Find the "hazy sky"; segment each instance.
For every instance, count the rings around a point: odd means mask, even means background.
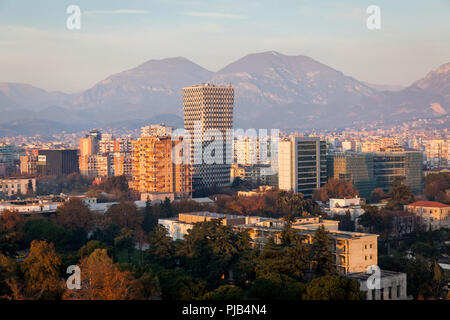
[[[183,56],[204,67],[214,71],[249,53],[273,50],[290,55],[306,55],[360,80],[378,84],[408,85],[444,63],[450,62],[450,0],[372,0],[368,1],[334,0],[175,0],[129,0],[125,1],[103,0],[70,1],[60,0],[0,0],[0,81],[28,83],[48,90],[61,90],[67,92],[76,92],[87,88],[110,75],[136,66],[148,60],[168,57]],[[74,4],[82,9],[81,30],[70,31],[66,27],[67,7]],[[366,26],[368,5],[378,5],[381,9],[381,30],[369,30]]]

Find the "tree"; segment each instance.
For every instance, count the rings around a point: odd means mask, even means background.
[[[143,214],[142,229],[147,233],[151,231],[158,223],[157,219],[154,217],[153,213],[153,209],[150,200],[146,200],[146,205],[144,209]]]
[[[312,240],[310,251],[310,255],[315,271],[319,275],[333,275],[337,273],[333,263],[333,257],[331,251],[331,241],[329,237],[328,232],[324,227],[325,226],[320,226],[313,235]]]
[[[33,220],[30,220],[25,223],[22,229],[23,233],[23,241],[30,244],[33,240],[37,240],[50,242],[58,245],[58,247],[64,247],[68,242],[70,238],[70,233],[65,229],[61,227],[53,225],[52,223],[47,221],[43,219],[37,219]]]
[[[131,201],[134,197],[130,189],[129,190],[128,182],[126,176],[110,176],[103,182],[99,184],[92,187],[90,191],[103,191],[113,196],[111,200],[122,201]]]
[[[149,253],[152,259],[161,264],[167,266],[173,266],[174,262],[174,258],[175,250],[173,245],[172,240],[168,235],[167,229],[159,223],[149,235]]]
[[[206,286],[204,281],[190,276],[181,268],[173,268],[175,269],[162,270],[158,275],[163,300],[193,300],[203,296],[206,292]]]
[[[384,189],[379,188],[375,188],[371,193],[370,198],[372,202],[376,203],[386,198],[386,196],[383,190]]]
[[[150,271],[146,271],[142,276],[137,279],[136,284],[133,289],[131,295],[131,299],[136,300],[152,300],[157,299],[161,296],[161,292],[158,278]]]
[[[17,247],[17,242],[21,240],[22,236],[22,229],[24,222],[23,214],[13,211],[7,210],[3,210],[0,215],[0,252],[8,254],[12,254],[16,251]]]
[[[160,217],[163,218],[169,218],[173,217],[174,214],[170,199],[166,197],[164,201],[160,204]]]
[[[75,300],[125,300],[131,298],[136,290],[136,280],[129,271],[120,271],[116,265],[114,265],[112,260],[107,254],[106,249],[95,249],[89,257],[82,259],[80,268],[82,276],[81,290],[66,290],[63,296],[64,299]]]
[[[20,233],[21,229],[22,228],[24,223],[24,219],[23,214],[20,213],[16,211],[4,210],[3,210],[0,215],[0,231],[8,231],[16,233]]]
[[[328,275],[317,278],[311,281],[306,287],[306,291],[304,295],[304,300],[364,300],[364,294],[360,290],[359,282],[349,279],[343,279],[337,276]]]
[[[227,278],[231,278],[233,266],[238,262],[240,254],[250,249],[250,239],[247,233],[234,232],[229,226],[224,226],[220,220],[216,219],[214,220],[200,223],[196,223],[184,238],[185,240],[179,250],[178,254],[183,257],[184,262],[191,271],[193,276],[204,278],[211,287],[216,287],[221,284]]]
[[[110,218],[112,223],[119,226],[123,228],[127,228],[133,230],[138,230],[141,228],[143,217],[138,211],[136,206],[134,202],[120,202],[120,203],[112,206],[106,211],[106,216]]]
[[[328,182],[321,188],[314,191],[313,196],[313,200],[319,201],[326,202],[331,198],[352,198],[358,196],[359,192],[354,186],[351,182],[341,180],[332,178],[328,180]]]
[[[85,204],[83,200],[79,198],[71,198],[71,199],[58,207],[56,211],[55,222],[58,225],[71,230],[78,228],[84,229],[85,231],[89,231],[91,226],[92,219],[92,215],[89,207]]]
[[[265,300],[301,300],[302,296],[305,291],[305,285],[301,282],[296,281],[293,279],[285,275],[274,273],[268,273],[261,276],[256,279],[253,282],[248,292],[248,296],[250,299]]]
[[[362,226],[368,229],[370,233],[380,234],[383,239],[388,238],[392,232],[393,226],[393,215],[388,212],[389,211],[384,210],[380,211],[378,207],[372,206],[363,206],[364,212],[358,219],[358,223]]]
[[[97,249],[108,249],[108,246],[100,241],[98,240],[92,240],[86,243],[83,247],[78,250],[78,255],[82,258],[88,257],[91,253]]]
[[[221,286],[220,286],[214,290],[207,293],[202,297],[202,300],[212,300],[216,301],[233,300],[242,300],[244,296],[243,295],[243,291],[241,288],[234,285],[223,285]]]
[[[403,205],[408,204],[414,202],[414,196],[409,187],[403,184],[401,179],[397,177],[392,184],[392,188],[390,190],[388,194],[391,199],[390,200],[387,207],[392,208],[399,209],[403,209]]]
[[[12,293],[9,284],[12,280],[17,278],[19,269],[18,270],[18,265],[15,259],[6,256],[0,253],[0,299],[6,298],[10,297]]]
[[[119,234],[114,240],[115,249],[119,252],[123,250],[126,250],[127,254],[127,262],[130,262],[131,252],[133,250],[134,246],[134,234],[132,230],[126,228],[122,228]]]
[[[60,259],[56,254],[53,244],[43,241],[32,241],[29,254],[21,266],[24,274],[24,295],[34,299],[55,299],[61,296],[61,289],[60,276],[58,271],[61,263]]]
[[[450,202],[450,197],[447,197],[446,190],[450,188],[450,175],[445,173],[440,173],[436,174],[432,174],[428,175],[424,178],[425,189],[424,187],[424,193],[428,200],[435,201]]]

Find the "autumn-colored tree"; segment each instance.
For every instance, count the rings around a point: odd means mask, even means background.
[[[90,210],[88,206],[84,203],[82,199],[78,198],[72,198],[61,205],[57,208],[55,217],[54,219],[56,224],[65,228],[72,230],[79,228],[89,231],[91,226],[92,220],[92,215]]]
[[[110,207],[105,215],[111,219],[111,223],[119,226],[123,228],[127,228],[133,230],[137,230],[141,229],[142,225],[143,217],[136,207],[135,203],[131,202],[121,202],[117,204]]]
[[[7,231],[19,233],[24,223],[24,215],[16,211],[4,210],[3,210],[0,215],[0,231]]]
[[[0,215],[0,252],[10,254],[14,253],[17,248],[17,242],[22,239],[22,229],[24,222],[23,214],[16,212],[17,211],[4,210]]]
[[[450,188],[450,174],[441,173],[437,174],[433,174],[427,175],[424,179],[425,186],[424,193],[428,200],[435,201],[439,201],[446,202],[450,203],[450,197],[446,194],[446,190]]]
[[[23,290],[24,296],[34,299],[57,299],[61,293],[61,287],[59,269],[61,262],[55,251],[53,243],[48,243],[44,241],[32,241],[28,256],[24,260],[21,266],[24,277],[24,283]]]
[[[63,295],[63,299],[74,300],[124,300],[133,298],[137,298],[134,293],[136,292],[136,280],[129,271],[120,271],[107,254],[106,249],[97,249],[92,252],[90,256],[82,259],[80,267],[81,271],[81,288],[76,290],[66,290]]]
[[[354,186],[351,182],[331,178],[323,187],[319,189],[314,191],[313,196],[313,200],[325,202],[332,198],[349,198],[358,196],[359,192]]]
[[[385,192],[380,188],[376,188],[371,192],[370,199],[373,202],[377,202],[381,201],[381,200],[386,198]]]
[[[17,278],[18,269],[18,265],[15,259],[6,256],[0,253],[0,299],[7,298],[11,297],[13,293],[10,288],[9,282],[10,283]]]

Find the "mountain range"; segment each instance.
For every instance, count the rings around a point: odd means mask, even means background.
[[[231,84],[235,87],[235,127],[273,128],[288,129],[335,128],[358,125],[361,121],[378,120],[384,122],[403,121],[425,118],[447,117],[450,112],[450,63],[445,64],[405,88],[367,84],[306,56],[287,56],[274,51],[260,53],[250,54],[228,65],[216,72],[210,71],[182,57],[148,61],[132,69],[110,76],[81,93],[73,94],[46,91],[27,84],[9,83],[0,83],[0,136],[35,134],[52,134],[64,130],[68,132],[93,128],[111,127],[115,125],[132,128],[157,120],[181,127],[183,114],[181,87],[202,83]]]

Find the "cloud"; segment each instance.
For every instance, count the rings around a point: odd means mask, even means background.
[[[247,17],[246,16],[231,14],[226,13],[210,12],[186,12],[185,15],[190,16],[196,17],[215,18],[235,19],[244,19]]]
[[[146,10],[125,9],[120,9],[118,10],[93,10],[83,11],[84,14],[91,15],[105,15],[112,14],[110,15],[125,14],[148,14],[151,12]]]

